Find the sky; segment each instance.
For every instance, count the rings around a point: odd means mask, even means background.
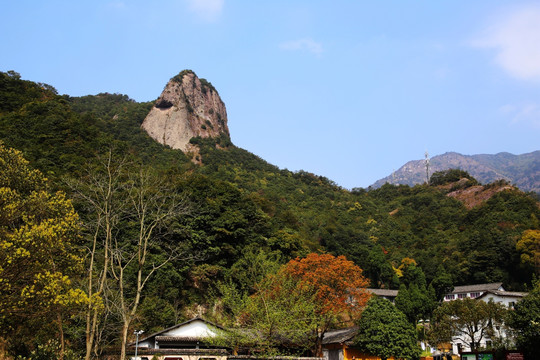
[[[62,94],[81,96],[104,92],[125,94],[137,101],[152,101],[158,97],[169,79],[187,68],[214,84],[227,108],[229,127],[233,143],[280,167],[294,171],[303,170],[327,177],[345,188],[366,187],[397,170],[408,161],[455,151],[466,155],[505,152],[520,154],[540,150],[540,5],[539,1],[499,0],[414,1],[306,0],[162,0],[158,1],[120,0],[65,1],[53,0],[2,0],[0,16],[0,71],[15,70],[24,79],[51,84]]]

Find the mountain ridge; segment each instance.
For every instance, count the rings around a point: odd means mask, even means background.
[[[505,180],[517,186],[522,190],[540,193],[540,150],[517,155],[507,152],[501,152],[494,154],[487,154],[465,155],[455,152],[449,152],[429,158],[429,175],[439,171],[447,170],[452,168],[464,170],[482,183],[490,183],[499,180]],[[426,182],[426,160],[411,160],[390,175],[377,181],[370,186],[377,189],[386,183],[397,185],[400,184],[412,186]]]

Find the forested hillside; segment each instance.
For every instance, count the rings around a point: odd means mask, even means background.
[[[80,259],[80,266],[70,268],[71,285],[88,296],[82,309],[74,305],[57,324],[28,318],[28,314],[2,312],[0,318],[1,333],[10,348],[26,351],[62,329],[72,348],[82,352],[89,347],[87,324],[94,316],[99,317],[90,348],[97,353],[105,346],[118,345],[127,331],[144,326],[147,332],[164,328],[196,314],[204,313],[209,318],[220,319],[223,315],[218,305],[226,283],[247,293],[274,266],[313,252],[326,252],[345,256],[361,268],[373,287],[397,288],[407,281],[403,269],[412,264],[436,291],[455,285],[502,281],[508,290],[522,290],[530,286],[535,270],[535,248],[539,245],[529,231],[540,231],[540,208],[536,197],[514,188],[498,192],[479,205],[469,209],[460,201],[446,195],[452,190],[473,185],[458,180],[469,175],[461,174],[456,181],[449,173],[441,174],[433,185],[397,186],[387,184],[375,190],[345,190],[326,178],[306,172],[282,170],[245,150],[235,147],[226,135],[216,139],[193,138],[190,142],[199,146],[201,165],[195,164],[183,152],[165,147],[152,140],[140,127],[153,103],[137,103],[125,95],[103,93],[94,96],[74,97],[58,94],[52,86],[22,80],[16,72],[0,73],[0,147],[20,150],[30,169],[38,169],[47,179],[46,189],[51,193],[61,191],[72,201],[81,227],[70,251]],[[10,241],[7,236],[17,231],[10,219],[0,216],[0,239],[4,247]],[[7,210],[14,198],[5,196],[0,199],[0,208]],[[10,162],[0,160],[1,173],[5,174]],[[0,190],[11,183],[0,175]],[[58,315],[58,307],[50,306],[47,311]],[[0,285],[5,277],[0,266]],[[484,185],[493,188],[506,184]],[[28,325],[38,330],[29,332]]]

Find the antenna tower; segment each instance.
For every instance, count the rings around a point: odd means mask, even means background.
[[[426,172],[426,184],[429,184],[429,172],[430,160],[428,151],[426,149],[425,156],[425,160],[424,160]]]

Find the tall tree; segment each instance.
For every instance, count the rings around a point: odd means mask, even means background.
[[[183,243],[167,240],[173,220],[189,212],[188,202],[182,194],[182,189],[176,189],[163,178],[152,172],[151,168],[139,166],[122,158],[117,158],[111,149],[97,166],[93,166],[85,179],[78,181],[70,180],[69,184],[81,201],[81,208],[87,216],[88,251],[87,284],[91,300],[86,311],[86,360],[99,353],[98,344],[106,325],[105,321],[112,315],[117,315],[121,320],[120,336],[121,348],[121,358],[125,359],[125,352],[131,323],[137,314],[147,283],[159,269],[181,256]]]
[[[401,274],[401,281],[400,290],[396,298],[395,303],[397,308],[406,315],[410,322],[414,325],[421,319],[425,319],[429,318],[434,307],[435,294],[431,295],[426,286],[425,276],[421,268],[417,266],[413,259],[404,258],[398,270]]]
[[[540,276],[540,230],[527,230],[523,232],[520,240],[517,242],[516,247],[517,251],[520,252],[521,262],[524,265],[533,269],[536,276]]]
[[[285,267],[285,272],[299,281],[301,285],[312,289],[315,297],[316,313],[318,319],[315,345],[313,353],[317,356],[322,356],[322,339],[329,328],[336,325],[339,320],[348,319],[353,320],[359,317],[371,295],[364,290],[370,282],[362,275],[362,270],[351,261],[347,260],[345,256],[335,256],[328,254],[321,254],[311,253],[304,258],[291,260]]]
[[[37,170],[32,170],[19,151],[5,147],[0,142],[0,212],[0,336],[7,337],[9,341],[20,342],[25,328],[32,324],[34,336],[50,322],[57,324],[58,337],[61,347],[60,358],[63,358],[64,342],[64,333],[63,329],[65,317],[71,314],[73,309],[86,303],[88,299],[85,293],[73,285],[73,279],[80,275],[82,259],[78,254],[76,246],[79,239],[79,218],[72,205],[63,192],[52,193],[48,190],[46,178]]]
[[[358,333],[354,340],[356,346],[371,355],[379,356],[384,360],[391,357],[405,359],[416,359],[420,354],[420,349],[417,344],[416,331],[413,325],[408,322],[406,316],[402,313],[388,300],[379,298],[373,298],[369,302],[358,323]]]
[[[494,339],[496,336],[496,327],[502,328],[507,311],[504,305],[492,301],[488,302],[468,298],[460,300],[456,300],[442,303],[434,312],[432,320],[432,325],[428,336],[432,345],[435,345],[456,339],[465,344],[469,344],[472,351],[477,350],[481,341],[483,338]]]
[[[237,324],[253,329],[253,334],[247,337],[241,337],[246,334],[241,331],[234,331],[225,335],[229,342],[259,347],[266,352],[279,352],[283,355],[283,349],[292,346],[301,350],[309,350],[313,355],[322,354],[322,339],[329,328],[358,318],[369,298],[370,294],[365,291],[368,282],[362,275],[362,270],[343,256],[335,257],[329,254],[317,254],[313,253],[304,258],[293,259],[283,266],[275,273],[267,275],[255,287],[255,293],[250,296],[239,297],[233,286],[228,286],[221,291],[230,306]]]
[[[510,311],[508,325],[516,331],[517,338],[516,340],[518,348],[523,350],[526,354],[528,359],[539,359],[538,348],[538,344],[540,344],[540,282],[537,282],[534,289],[518,303],[516,305],[513,311]]]
[[[131,323],[135,317],[147,282],[158,270],[173,260],[185,255],[182,248],[183,244],[164,241],[171,220],[187,214],[190,208],[186,199],[178,190],[171,187],[165,182],[147,169],[140,168],[137,172],[132,173],[126,187],[127,214],[128,226],[133,231],[127,230],[125,241],[115,238],[111,245],[111,274],[118,284],[119,304],[116,304],[123,322],[121,333],[121,360],[125,360],[125,352]],[[135,275],[128,277],[130,271]]]
[[[85,219],[85,231],[90,241],[87,247],[86,283],[89,300],[85,316],[85,343],[86,347],[85,360],[89,360],[93,356],[99,356],[98,341],[104,325],[104,321],[108,314],[102,314],[105,307],[103,302],[111,265],[111,249],[115,232],[122,215],[125,202],[121,200],[122,185],[125,174],[125,159],[118,159],[113,156],[113,151],[110,149],[105,156],[99,159],[96,166],[90,166],[85,178],[80,180],[72,179],[66,179],[67,183],[77,200],[82,211],[87,215]]]

